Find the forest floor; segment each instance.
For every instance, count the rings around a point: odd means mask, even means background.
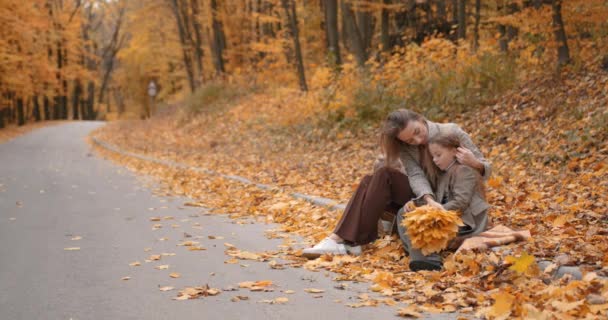
[[[487,185],[493,225],[503,224],[513,229],[532,231],[532,240],[507,246],[498,252],[470,253],[446,256],[444,271],[409,273],[406,257],[396,236],[386,236],[371,244],[360,257],[324,257],[309,262],[300,257],[301,249],[325,237],[336,223],[341,213],[291,198],[288,192],[298,192],[330,198],[342,203],[347,201],[361,177],[370,172],[374,159],[379,152],[377,128],[361,128],[354,130],[335,130],[314,126],[309,118],[287,125],[281,120],[296,111],[301,94],[291,90],[253,93],[223,109],[194,116],[178,112],[144,121],[121,121],[111,123],[94,133],[94,137],[127,151],[213,170],[220,173],[245,177],[256,182],[280,186],[283,190],[262,190],[216,176],[158,165],[98,149],[104,155],[142,173],[155,176],[167,184],[167,192],[188,195],[195,203],[235,217],[255,217],[259,220],[280,223],[284,228],[268,236],[285,238],[285,243],[277,252],[255,254],[241,259],[259,259],[270,254],[292,259],[292,265],[315,270],[324,269],[339,273],[337,280],[371,281],[371,290],[386,296],[386,300],[365,299],[353,307],[408,302],[413,306],[402,312],[469,312],[488,317],[533,316],[572,318],[605,316],[608,309],[608,281],[599,276],[608,276],[608,129],[608,75],[604,72],[588,72],[527,82],[502,96],[495,104],[473,109],[435,121],[457,122],[473,139],[493,165],[493,174]],[[582,280],[554,279],[549,274],[560,265],[581,265],[586,274]],[[553,261],[547,270],[539,270],[533,262],[540,260]],[[295,243],[290,234],[302,235],[307,243]]]

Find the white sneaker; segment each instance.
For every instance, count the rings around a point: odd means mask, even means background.
[[[303,250],[302,255],[308,258],[315,258],[325,254],[343,255],[347,254],[347,250],[344,244],[338,243],[334,240],[328,237],[324,239],[312,248],[308,248]]]
[[[362,254],[362,247],[359,245],[352,246],[348,245],[344,245],[348,254],[355,255],[353,256],[358,256]]]

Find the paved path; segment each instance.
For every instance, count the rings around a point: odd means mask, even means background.
[[[0,145],[0,319],[279,319],[380,319],[395,318],[396,307],[346,308],[345,303],[357,302],[356,296],[367,291],[368,284],[350,284],[346,290],[335,289],[336,282],[331,281],[332,274],[295,268],[274,271],[265,263],[247,260],[237,264],[225,264],[224,242],[228,242],[240,249],[256,252],[276,249],[282,240],[268,240],[263,232],[277,226],[262,224],[238,224],[224,216],[202,214],[202,208],[179,208],[187,199],[157,196],[130,172],[94,155],[85,140],[88,132],[104,124],[92,122],[78,122],[43,128]],[[177,291],[160,292],[159,286],[185,287],[207,284],[216,288],[237,287],[240,281],[272,280],[275,285],[274,292],[251,292],[245,289],[196,300],[174,301]],[[177,244],[184,239],[184,232],[194,236],[204,236],[199,240],[206,251],[189,251]],[[149,255],[174,252],[176,256],[164,256],[160,261],[144,262]],[[326,289],[323,298],[313,298],[304,288]],[[289,297],[287,304],[264,304],[259,300]],[[175,220],[154,222],[148,220],[154,216],[173,216]],[[248,296],[249,300],[230,302],[235,295]],[[169,264],[169,270],[156,270],[154,266]],[[182,277],[175,279],[168,277],[170,272],[178,272]],[[221,240],[208,239],[208,235],[223,236]],[[140,267],[128,266],[133,261],[141,261]],[[156,222],[164,226],[158,230],[151,230]],[[294,290],[295,294],[284,294],[283,290]],[[132,277],[128,282],[120,279],[126,276]],[[80,250],[64,250],[78,246]],[[170,240],[160,241],[164,236]],[[172,224],[181,225],[173,229]]]

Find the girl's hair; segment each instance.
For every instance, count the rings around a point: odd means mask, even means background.
[[[427,146],[426,146],[425,150],[420,150],[421,165],[433,189],[437,188],[436,187],[438,178],[440,170],[435,164],[432,159],[429,148],[430,144],[436,144],[445,148],[456,148],[460,147],[460,141],[456,135],[450,132],[441,132],[441,131],[433,137],[429,137]]]
[[[400,132],[407,127],[408,124],[413,121],[424,121],[425,119],[422,115],[407,109],[399,109],[390,113],[385,120],[380,137],[380,144],[385,157],[386,165],[390,166],[398,160],[401,147],[405,143],[399,140],[397,137]]]
[[[461,146],[460,141],[456,134],[452,132],[441,132],[441,130],[438,134],[428,140],[428,145],[432,144],[436,144],[442,147],[447,148],[457,148]],[[421,160],[422,166],[426,174],[434,189],[437,181],[437,177],[439,172],[439,168],[435,165],[429,152],[421,154]],[[478,177],[478,181],[477,186],[479,192],[483,199],[485,199],[485,189],[482,177],[477,170],[474,170]],[[453,174],[451,169],[449,174]]]

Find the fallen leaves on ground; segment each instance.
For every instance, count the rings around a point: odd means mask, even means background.
[[[608,85],[608,75],[604,73],[567,75],[558,82],[553,79],[541,79],[529,82],[501,98],[493,105],[461,113],[449,113],[449,121],[458,123],[473,139],[493,165],[493,175],[487,184],[487,198],[492,207],[490,214],[493,223],[531,231],[534,240],[509,245],[496,252],[444,254],[444,271],[411,273],[398,237],[386,236],[373,243],[358,257],[322,257],[313,261],[304,260],[297,246],[288,242],[279,250],[282,257],[291,261],[288,265],[337,272],[336,281],[368,281],[384,296],[400,303],[421,305],[421,312],[457,312],[485,317],[490,314],[504,316],[505,295],[514,296],[509,317],[535,317],[542,314],[546,318],[580,317],[598,318],[606,315],[608,305],[590,297],[606,297],[608,282],[602,277],[575,280],[570,277],[554,279],[534,267],[537,260],[548,260],[559,267],[558,256],[569,254],[569,264],[583,264],[604,277],[608,275],[607,209],[608,177],[608,133],[605,129],[608,98],[603,92]],[[153,175],[165,183],[165,194],[183,195],[193,199],[188,205],[211,208],[209,213],[225,213],[240,222],[253,217],[256,221],[282,224],[281,232],[303,236],[309,246],[323,239],[334,227],[341,213],[293,199],[289,192],[301,192],[346,202],[363,176],[369,173],[378,150],[375,128],[356,130],[327,130],[307,125],[308,117],[286,125],[282,121],[299,106],[301,94],[289,91],[280,91],[273,95],[261,93],[223,112],[202,115],[184,122],[179,116],[154,118],[143,122],[114,122],[96,132],[97,137],[126,150],[159,159],[182,162],[195,167],[205,166],[215,171],[281,187],[286,190],[264,190],[203,172],[163,166],[96,148],[103,155],[141,173]],[[233,245],[226,245],[226,252],[236,264],[241,259],[269,261],[271,256],[239,250]],[[379,305],[385,302],[367,298],[351,306]],[[232,139],[225,131],[226,124],[243,139]]]
[[[187,287],[183,289],[178,292],[177,297],[173,298],[173,300],[182,300],[197,299],[203,297],[211,296],[215,296],[221,293],[220,289],[212,288],[207,285],[196,287]]]
[[[276,304],[284,304],[288,302],[289,300],[288,298],[284,297],[277,297],[279,298],[271,299],[266,299],[258,301],[261,303]]]
[[[303,290],[306,292],[311,293],[322,293],[326,291],[322,289],[311,288],[307,288]]]
[[[247,281],[239,283],[239,288],[246,288],[250,290],[251,291],[262,291],[269,292],[274,291],[274,289],[269,287],[273,286],[273,282],[269,280],[262,280],[260,281]]]

